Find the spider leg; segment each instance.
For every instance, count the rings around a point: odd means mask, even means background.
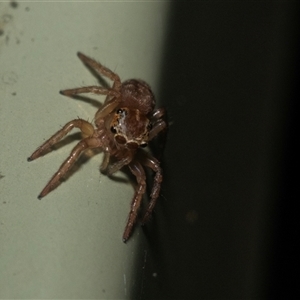
[[[68,89],[60,91],[61,94],[67,96],[73,96],[78,94],[87,93],[91,93],[105,95],[116,97],[119,97],[120,95],[121,94],[117,91],[113,89],[108,89],[103,87],[97,86],[88,86],[86,87],[76,88],[72,89]]]
[[[113,89],[109,89],[98,86],[88,86],[86,87],[85,87],[70,89],[60,91],[61,94],[67,96],[71,97],[78,94],[87,93],[92,93],[96,94],[107,95],[108,96],[105,102],[96,113],[95,116],[95,120],[104,118],[107,115],[115,108],[117,107],[121,100],[120,93],[117,91]]]
[[[123,236],[123,242],[126,243],[126,242],[129,238],[133,230],[135,224],[137,220],[138,212],[139,209],[141,205],[142,198],[145,192],[146,188],[146,176],[144,170],[142,166],[139,162],[135,161],[131,163],[130,162],[129,167],[131,171],[136,177],[138,184],[136,191],[131,204],[131,209],[129,214],[127,223]]]
[[[36,150],[33,153],[33,154],[26,160],[31,161],[41,156],[44,151],[45,151],[60,140],[71,131],[74,127],[80,129],[82,133],[88,136],[92,136],[94,132],[94,128],[92,124],[82,119],[76,119],[71,121],[64,125],[64,127],[58,131],[45,142]]]
[[[157,108],[159,109],[155,109],[152,113],[152,119],[157,120],[164,117],[166,114],[166,112],[164,108]]]
[[[79,142],[73,149],[70,154],[68,158],[62,164],[59,169],[53,176],[41,192],[38,197],[38,199],[40,199],[47,195],[50,192],[59,185],[60,181],[60,180],[68,171],[74,164],[75,162],[83,151],[89,148],[96,148],[101,146],[99,143],[99,139],[94,138],[92,137],[88,137]]]
[[[95,122],[97,125],[97,120],[102,119],[108,115],[110,113],[118,106],[121,101],[121,97],[114,97],[110,99],[107,99],[101,108],[96,112],[95,117]]]
[[[163,179],[162,170],[160,166],[159,165],[159,161],[153,157],[148,154],[144,158],[142,162],[143,165],[148,167],[150,168],[156,173],[154,178],[153,185],[150,197],[151,199],[149,203],[148,207],[141,222],[143,224],[145,224],[150,218],[159,196],[161,185],[161,183]]]
[[[126,157],[116,162],[108,167],[107,174],[109,176],[121,169],[122,167],[130,163],[132,159],[131,155]]]
[[[152,113],[151,122],[153,123],[153,127],[149,133],[149,140],[151,140],[152,139],[162,131],[167,128],[167,124],[165,120],[165,110],[164,108],[160,108],[153,111],[155,112]]]
[[[99,73],[97,74],[103,75],[107,77],[113,81],[113,89],[119,91],[121,87],[121,81],[119,76],[115,73],[98,62],[93,59],[90,58],[80,52],[77,53],[77,54],[79,58],[80,58],[82,62],[97,72]]]
[[[108,152],[104,152],[104,157],[102,163],[100,167],[100,171],[103,172],[106,170],[110,160],[110,154]]]
[[[150,132],[149,133],[149,141],[153,139],[156,136],[162,131],[167,128],[167,124],[166,123],[163,119],[159,119],[154,125]]]

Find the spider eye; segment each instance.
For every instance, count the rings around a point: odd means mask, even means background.
[[[148,144],[146,143],[142,143],[141,142],[140,147],[144,148],[147,147]]]
[[[150,123],[147,125],[147,129],[150,131],[153,127],[152,123]]]
[[[117,130],[112,126],[110,129],[113,134],[116,134],[117,132]]]
[[[127,114],[127,113],[126,109],[118,109],[116,112],[117,114],[122,115],[123,113]]]
[[[128,109],[126,108],[120,108],[116,110],[116,114],[123,116],[121,115],[127,115],[128,111]]]

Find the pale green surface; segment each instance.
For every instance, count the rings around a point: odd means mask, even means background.
[[[18,8],[13,8],[7,3],[0,3],[0,28],[4,31],[0,38],[0,126],[1,130],[0,191],[0,298],[86,298],[129,299],[133,287],[142,292],[144,258],[147,251],[141,229],[136,230],[132,239],[125,245],[121,240],[133,191],[132,185],[128,182],[115,182],[100,174],[98,169],[102,158],[101,154],[87,161],[77,172],[41,201],[35,198],[69,153],[76,141],[31,163],[25,160],[41,143],[68,121],[77,117],[92,120],[96,108],[86,103],[61,96],[58,91],[62,89],[96,84],[96,80],[76,56],[76,52],[80,51],[96,59],[117,72],[123,80],[131,77],[144,78],[156,90],[164,31],[164,25],[168,4],[163,2],[141,3],[136,2],[92,3],[57,2],[39,3],[18,1]],[[117,175],[125,177],[122,172]],[[134,271],[139,277],[133,276]]]

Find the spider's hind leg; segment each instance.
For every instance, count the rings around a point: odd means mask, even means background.
[[[115,73],[98,62],[94,60],[80,52],[77,53],[78,56],[84,64],[85,64],[90,68],[96,71],[99,75],[103,75],[107,77],[114,82],[113,86],[113,90],[114,89],[119,91],[121,87],[121,81],[119,76]]]

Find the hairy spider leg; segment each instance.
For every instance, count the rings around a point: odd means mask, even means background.
[[[114,82],[113,85],[113,89],[118,91],[122,90],[121,89],[122,84],[119,76],[115,73],[98,62],[88,57],[82,53],[80,52],[77,53],[77,54],[79,58],[80,58],[82,62],[94,70],[100,75],[103,75],[107,77]]]
[[[132,155],[129,155],[124,158],[116,162],[108,167],[107,173],[109,176],[116,172],[126,165],[128,165],[132,160]]]
[[[73,96],[77,94],[86,93],[90,93],[106,95],[108,96],[103,106],[96,112],[95,116],[95,120],[103,118],[110,113],[113,109],[117,107],[121,100],[120,95],[121,88],[122,84],[119,76],[118,75],[102,65],[98,62],[90,58],[79,52],[77,54],[84,64],[96,71],[99,75],[103,75],[107,77],[113,81],[113,86],[110,90],[102,87],[96,86],[91,86],[79,88],[64,90],[59,93],[68,96]]]
[[[61,94],[67,96],[73,96],[77,94],[88,93],[92,93],[96,94],[107,95],[117,97],[121,94],[119,92],[113,89],[110,89],[98,86],[88,86],[86,87],[76,88],[72,89],[68,89],[60,91]]]
[[[59,185],[60,181],[60,179],[64,177],[64,176],[74,164],[83,151],[90,148],[96,148],[101,146],[99,139],[92,137],[88,137],[79,142],[73,149],[70,154],[68,158],[62,164],[59,169],[53,176],[41,192],[38,197],[38,199],[40,199],[47,195],[50,192]]]
[[[122,83],[119,76],[108,68],[107,68],[100,63],[89,57],[80,52],[76,53],[81,60],[81,61],[100,75],[103,75],[113,81],[113,84],[112,89],[115,93],[119,93],[116,95],[112,95],[108,94],[108,96],[103,106],[96,112],[95,116],[95,120],[103,118],[106,116],[117,107],[121,100],[121,96],[120,92],[121,92]],[[116,96],[112,98],[111,96]]]
[[[116,107],[117,107],[121,100],[120,95],[118,91],[97,86],[89,86],[85,87],[70,89],[60,91],[61,94],[67,96],[71,97],[78,94],[87,93],[92,93],[97,94],[106,95],[110,98],[100,107],[95,116],[95,120],[100,119],[98,118],[103,118],[107,115]]]
[[[39,147],[35,150],[31,156],[26,160],[31,161],[39,157],[48,149],[53,145],[59,141],[66,135],[74,128],[79,128],[83,134],[87,135],[88,136],[92,136],[94,133],[94,128],[92,124],[82,119],[75,119],[65,124],[63,128],[58,131]]]
[[[141,223],[144,224],[150,219],[152,213],[158,199],[161,187],[161,183],[163,179],[162,170],[159,164],[159,161],[153,157],[148,154],[147,153],[147,157],[145,156],[142,162],[143,165],[150,168],[155,172],[155,176],[153,181],[153,185],[150,197],[150,201],[147,209],[142,219]]]
[[[129,238],[133,230],[133,228],[137,220],[138,212],[139,209],[141,205],[142,198],[145,192],[146,188],[146,177],[145,172],[142,166],[139,162],[135,161],[129,164],[130,171],[135,175],[138,183],[138,186],[135,192],[131,205],[131,209],[129,214],[127,223],[123,236],[123,242],[126,243],[126,242]]]
[[[127,156],[124,158],[120,160],[109,166],[108,167],[111,155],[107,152],[104,152],[104,157],[102,163],[100,167],[100,171],[104,173],[109,176],[121,169],[124,166],[130,163],[132,159],[132,156]]]

